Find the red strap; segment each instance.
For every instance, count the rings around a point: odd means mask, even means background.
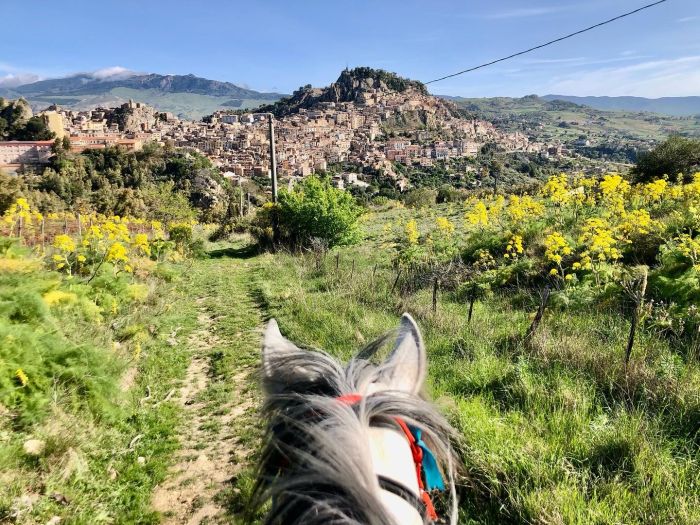
[[[438,517],[433,504],[429,493],[425,491],[422,476],[422,467],[423,451],[416,443],[415,438],[405,422],[400,418],[396,417],[395,419],[406,436],[409,442],[413,457],[416,470],[418,485],[421,498],[425,505],[428,518],[433,521],[437,521]]]
[[[405,435],[409,443],[411,450],[415,467],[420,496],[426,508],[427,515],[430,520],[437,521],[438,517],[433,504],[429,493],[424,490],[424,486],[422,478],[422,467],[423,451],[416,443],[415,438],[405,422],[400,418],[396,417],[395,420]],[[363,397],[359,394],[347,394],[336,398],[340,402],[347,405],[353,405],[360,402]]]
[[[430,494],[426,491],[422,491],[421,496],[422,500],[425,505],[426,509],[426,513],[428,517],[431,521],[437,521],[438,517],[430,496]]]
[[[336,400],[344,404],[351,406],[360,402],[363,397],[359,394],[348,394],[341,396],[337,397]]]

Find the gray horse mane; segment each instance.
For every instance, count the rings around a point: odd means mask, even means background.
[[[412,395],[397,391],[382,391],[365,396],[356,406],[337,402],[336,397],[366,391],[367,385],[380,381],[386,372],[385,365],[375,365],[370,360],[390,338],[386,336],[371,344],[344,366],[324,351],[299,349],[292,345],[281,355],[275,357],[273,366],[262,374],[265,397],[263,414],[268,423],[264,436],[262,453],[258,465],[258,480],[254,491],[252,508],[258,510],[271,503],[264,523],[268,525],[322,524],[347,525],[397,525],[385,510],[380,500],[378,482],[373,470],[369,447],[368,429],[372,426],[398,427],[394,418],[399,416],[408,424],[422,430],[424,441],[431,447],[445,476],[448,491],[441,517],[444,523],[456,523],[457,509],[454,478],[456,461],[453,446],[456,441],[456,433],[434,407],[420,395]]]

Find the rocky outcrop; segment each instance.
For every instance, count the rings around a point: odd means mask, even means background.
[[[349,102],[361,104],[369,103],[376,94],[396,92],[414,94],[418,97],[428,94],[426,87],[420,82],[403,78],[393,73],[371,68],[362,67],[349,70],[344,70],[336,81],[326,88],[313,88],[309,85],[303,87],[294,92],[291,97],[285,98],[274,104],[262,107],[259,111],[274,113],[278,118],[297,112],[301,109],[310,109],[321,103],[338,103]]]
[[[121,106],[110,111],[105,115],[109,124],[115,123],[119,126],[119,130],[126,133],[132,133],[151,130],[154,127],[160,115],[155,109],[145,104],[130,101]]]
[[[24,123],[33,117],[33,112],[28,102],[23,98],[5,101],[4,99],[0,98],[0,108],[1,116],[5,118],[6,121],[19,125]]]
[[[203,169],[198,171],[192,183],[191,196],[191,200],[196,207],[203,209],[213,209],[218,205],[226,201],[227,197],[226,192],[219,182],[215,180],[207,169]]]

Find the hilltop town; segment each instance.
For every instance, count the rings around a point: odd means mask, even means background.
[[[235,180],[267,176],[270,171],[268,113],[275,114],[276,150],[279,176],[291,180],[324,170],[331,164],[344,163],[369,168],[394,179],[399,190],[409,184],[394,168],[394,162],[427,167],[440,160],[476,156],[484,144],[492,144],[505,152],[520,152],[559,156],[567,153],[561,144],[532,142],[524,133],[503,131],[488,121],[470,117],[451,102],[428,94],[423,85],[382,71],[358,68],[343,71],[338,80],[326,88],[302,87],[288,98],[254,112],[219,111],[198,122],[182,120],[170,113],[158,111],[138,102],[130,101],[117,108],[100,108],[86,111],[66,110],[54,105],[39,114],[56,137],[65,140],[73,152],[116,146],[137,151],[150,141],[195,150],[207,155],[227,177]],[[53,141],[0,142],[0,167],[15,169],[22,165],[40,165],[48,161]],[[367,183],[357,179],[356,172],[337,175],[337,185]]]

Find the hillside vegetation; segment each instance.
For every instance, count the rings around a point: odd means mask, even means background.
[[[20,197],[5,213],[0,222],[0,236],[0,454],[0,521],[10,523],[45,523],[55,515],[70,523],[150,523],[157,519],[150,503],[152,490],[165,475],[170,456],[177,447],[176,428],[182,416],[173,404],[162,402],[187,365],[186,350],[171,342],[194,328],[196,316],[182,304],[174,308],[181,294],[172,281],[178,274],[177,266],[190,252],[191,223],[166,225],[137,219],[101,216],[96,214],[72,215],[41,214]]]
[[[648,98],[629,96],[587,96],[546,95],[541,98],[548,100],[562,100],[603,110],[622,110],[640,112],[651,112],[675,116],[689,116],[700,115],[700,96]]]
[[[700,196],[700,174],[687,186],[661,180],[634,186],[612,173],[600,179],[554,176],[537,195],[495,195],[469,199],[464,204],[412,209],[390,204],[366,217],[367,241],[325,257],[315,251],[306,256],[280,255],[263,259],[262,302],[291,340],[325,349],[345,359],[392,325],[403,310],[411,312],[425,331],[430,363],[431,393],[464,436],[465,477],[461,489],[463,523],[697,523],[699,498],[700,378],[697,303],[700,292],[696,204]],[[532,323],[540,307],[545,312],[539,325]],[[637,327],[633,344],[629,346],[633,318]]]
[[[204,517],[213,522],[252,523],[244,513],[254,480],[250,465],[256,454],[260,421],[256,419],[258,334],[264,318],[275,317],[289,339],[346,358],[393,327],[403,311],[411,312],[423,330],[429,355],[428,393],[461,434],[460,523],[697,524],[700,517],[700,172],[657,177],[658,162],[638,165],[637,183],[618,173],[590,176],[561,173],[518,193],[422,188],[402,195],[403,201],[372,195],[362,207],[328,181],[311,177],[250,215],[233,221],[229,207],[219,215],[198,204],[195,181],[205,161],[181,152],[147,152],[147,158],[107,150],[77,158],[56,153],[65,170],[3,189],[0,251],[0,521],[15,523],[148,523]],[[261,241],[257,247],[236,233],[227,242],[209,243],[215,227],[197,225],[194,216],[223,223],[218,234],[247,229]],[[141,216],[114,216],[114,206],[130,202],[116,193],[129,188],[145,205],[128,208]],[[652,152],[663,161],[687,150],[672,147]],[[275,252],[255,251],[267,245]]]
[[[27,172],[18,177],[0,174],[0,213],[4,212],[17,196],[24,196],[44,213],[68,211],[77,212],[92,210],[105,215],[134,216],[165,221],[196,218],[203,222],[224,222],[234,214],[234,207],[238,206],[241,188],[234,188],[212,164],[210,160],[201,154],[149,144],[139,152],[130,152],[118,147],[87,151],[81,154],[73,154],[67,151],[61,141],[56,142],[50,164],[39,173]],[[246,189],[255,193],[261,191],[246,185]]]

